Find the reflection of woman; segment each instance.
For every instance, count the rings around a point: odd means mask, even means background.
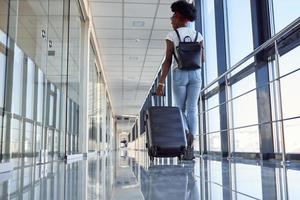
[[[163,94],[164,86],[164,82],[167,75],[172,64],[173,76],[173,93],[175,100],[176,105],[184,112],[187,120],[184,120],[187,137],[189,157],[193,159],[193,145],[194,137],[198,132],[198,101],[200,93],[201,87],[201,70],[200,68],[192,70],[180,70],[177,63],[174,58],[173,63],[172,62],[172,56],[175,52],[176,55],[176,48],[179,44],[179,39],[175,31],[176,29],[182,39],[188,36],[193,40],[196,38],[196,34],[197,32],[193,29],[188,27],[188,23],[194,21],[196,17],[196,10],[194,6],[184,1],[176,1],[171,5],[171,9],[174,13],[171,19],[171,23],[174,30],[167,35],[166,40],[166,52],[165,59],[162,65],[162,73],[156,93],[161,96]],[[203,39],[202,35],[198,32],[197,42],[199,42],[199,45],[203,47]],[[204,55],[202,49],[201,58],[201,62],[204,63]]]

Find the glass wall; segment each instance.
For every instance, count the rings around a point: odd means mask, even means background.
[[[67,150],[67,154],[71,154],[78,153],[78,136],[79,132],[78,128],[78,124],[74,124],[79,121],[80,109],[79,110],[80,100],[80,85],[82,81],[81,76],[81,70],[82,62],[81,58],[82,52],[82,39],[83,41],[82,31],[83,21],[80,9],[78,6],[78,2],[73,0],[74,1],[70,1],[70,10],[69,33],[69,37],[68,44],[69,48],[68,63],[68,72],[67,70],[68,77],[67,88],[68,116],[67,114],[68,123],[67,142],[68,146]]]
[[[8,43],[7,36],[8,14],[9,10],[8,3],[6,0],[0,0],[0,153],[5,147],[6,142],[4,135],[6,124],[5,120],[4,119],[5,116],[3,110],[4,112],[5,92],[5,88],[6,83],[5,80],[6,74],[7,68],[6,70],[7,54],[7,47]]]
[[[253,51],[253,45],[252,26],[251,9],[250,0],[238,1],[240,0],[229,0],[225,1],[225,9],[227,25],[228,30],[227,31],[228,43],[229,67],[235,64]],[[249,60],[248,63],[253,61],[254,60]]]
[[[220,127],[220,116],[219,101],[219,97],[218,93],[211,97],[206,101],[207,109],[206,114],[205,112],[206,120],[206,129],[207,135],[206,133],[207,145],[207,150],[209,151],[216,152],[220,152],[221,150]]]
[[[281,30],[285,27],[290,23],[299,17],[299,13],[300,1],[296,0],[284,0],[286,1],[278,0],[269,0],[270,4],[273,5],[274,24],[275,28],[275,33],[279,32]],[[272,8],[271,11],[272,13]]]
[[[297,87],[295,86],[299,84],[300,76],[300,59],[299,61],[300,45],[298,47],[279,57],[279,65],[280,77],[282,77],[280,80],[281,86],[280,84],[282,103],[282,117],[284,121],[283,124],[284,128],[285,146],[287,153],[300,153],[300,145],[298,141],[300,140],[300,136],[298,131],[300,126],[300,109],[299,107],[300,95],[297,91]]]
[[[63,10],[64,0],[52,1],[20,0],[14,1],[0,0],[1,23],[0,32],[1,43],[0,48],[0,77],[0,107],[5,109],[5,114],[1,111],[1,136],[2,146],[1,155],[5,158],[11,158],[22,156],[36,157],[39,163],[41,158],[47,156],[47,151],[50,155],[59,154],[58,146],[60,131],[60,111],[62,83],[61,84],[63,31]],[[6,129],[2,131],[2,127],[6,127]],[[3,120],[3,115],[6,120]]]
[[[91,43],[90,50],[89,71],[89,106],[88,104],[89,110],[88,108],[89,116],[89,151],[95,151],[97,150],[97,146],[99,130],[99,108],[100,104],[99,97],[99,79],[98,72],[96,64],[95,54]]]
[[[107,102],[106,87],[96,64],[96,54],[91,50],[91,67],[84,66],[85,59],[81,56],[85,55],[83,48],[88,41],[84,41],[89,31],[85,28],[82,13],[79,2],[75,0],[0,0],[0,114],[1,158],[9,159],[13,158],[24,157],[29,161],[34,161],[41,163],[69,155],[79,153],[80,149],[79,136],[80,116],[88,112],[92,144],[90,150],[95,151],[100,149],[100,141],[105,137],[104,144],[108,140],[111,133],[111,107],[107,108]],[[89,97],[83,97],[81,90],[87,90],[81,87],[85,81],[89,81]],[[88,111],[84,110],[82,105],[86,102],[83,98],[89,98]],[[89,73],[90,80],[86,80],[85,73]],[[82,149],[83,153],[88,149]],[[108,112],[110,117],[105,116]]]
[[[100,77],[100,93],[101,91],[100,98],[100,130],[101,128],[100,137],[100,149],[106,149],[107,147],[107,139],[106,135],[107,135],[106,129],[107,129],[106,127],[107,123],[106,125],[107,108],[106,99],[107,99],[105,86],[104,81],[102,75]]]
[[[209,84],[212,81],[218,77],[217,55],[216,42],[216,37],[215,16],[215,10],[214,1],[206,0],[204,0],[202,5],[203,9],[203,19],[202,19],[204,27],[203,28],[203,37],[205,38],[204,42],[205,48],[205,63],[204,67],[205,75],[205,85]]]
[[[300,75],[299,71],[300,67],[299,55],[300,51],[300,46],[296,38],[291,38],[286,44],[279,46],[278,51],[279,52],[278,63],[272,62],[270,66],[274,71],[271,75],[273,81],[277,78],[281,84],[277,86],[274,84],[272,93],[275,100],[279,96],[278,92],[280,92],[281,105],[276,104],[272,107],[276,112],[279,108],[282,112],[282,116],[273,116],[274,119],[279,120],[283,120],[282,124],[283,128],[282,130],[274,127],[275,134],[274,139],[274,144],[276,147],[275,152],[280,153],[283,151],[281,143],[284,138],[284,146],[287,154],[300,154],[300,146],[298,142],[300,138],[298,132],[300,125],[300,112],[298,104],[300,97],[295,86],[299,84],[299,79]],[[283,2],[278,0],[269,1],[270,5],[270,13],[274,14],[271,22],[272,33],[275,34],[282,30],[295,20],[300,17],[299,11],[300,1],[288,0]],[[275,73],[277,69],[279,73]]]
[[[234,128],[232,137],[234,146],[233,151],[236,152],[259,152],[259,143],[258,126],[257,99],[256,90],[252,90],[256,87],[255,75],[253,72],[252,74],[244,78],[236,83],[232,85],[231,90],[232,88],[232,97],[234,100],[232,101],[233,115],[233,128]]]

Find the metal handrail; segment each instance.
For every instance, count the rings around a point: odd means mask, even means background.
[[[279,77],[267,82],[267,83],[262,85],[258,87],[253,88],[243,93],[238,95],[223,102],[217,105],[203,111],[200,111],[199,114],[201,115],[208,112],[221,106],[227,104],[225,103],[231,102],[250,93],[258,89],[260,89],[270,85],[275,82],[290,75],[299,71],[300,71],[300,68],[298,68],[290,72]]]
[[[206,86],[201,90],[201,93],[205,91],[224,77],[239,67],[244,63],[257,54],[266,48],[272,45],[275,41],[279,39],[291,31],[299,25],[300,25],[300,17],[299,17],[279,32],[276,34],[271,38],[258,47],[252,52],[237,63],[230,68],[225,72],[217,78],[215,79]]]
[[[294,116],[296,117],[291,117],[277,120],[273,120],[265,122],[264,122],[253,124],[240,126],[232,128],[222,129],[216,131],[212,131],[201,134],[201,133],[198,135],[209,135],[217,133],[220,133],[228,131],[237,130],[248,128],[264,125],[280,122],[288,121],[298,119],[300,119],[300,116]]]

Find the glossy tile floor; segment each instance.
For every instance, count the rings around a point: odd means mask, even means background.
[[[230,161],[214,159],[210,157],[202,158],[198,158],[193,162],[177,162],[177,159],[157,159],[150,165],[148,155],[144,152],[122,150],[104,155],[71,163],[66,163],[62,161],[53,162],[43,165],[24,165],[25,162],[19,161],[19,166],[23,166],[16,169],[10,173],[0,174],[0,199],[37,199],[48,200],[59,199],[82,200],[86,199],[101,200],[137,200],[141,199],[152,200],[188,200],[199,199],[203,200],[210,199],[216,200],[227,199],[265,199],[269,200],[278,199],[300,199],[300,163],[290,163],[287,167],[283,167],[276,162],[261,162],[241,160]]]

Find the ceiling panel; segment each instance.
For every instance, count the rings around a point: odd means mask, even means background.
[[[98,29],[97,28],[96,33],[97,38],[102,39],[121,39],[122,37],[122,31],[123,33],[122,29],[115,29],[117,30],[111,29]]]
[[[161,19],[157,18],[155,21],[154,26],[154,30],[171,30],[172,28],[171,22],[170,19]]]
[[[170,17],[173,15],[171,11],[170,6],[169,4],[162,4],[160,5],[159,6],[157,16],[157,18],[166,18],[170,20]]]
[[[137,40],[134,42],[137,42],[142,39],[144,40],[148,40],[151,32],[151,30],[125,30],[124,33],[124,39],[130,39]]]
[[[148,40],[138,40],[140,41],[132,40],[124,40],[124,48],[146,48],[148,44]]]
[[[138,3],[136,2],[141,3],[151,3],[155,4],[159,1],[157,0],[124,0],[126,4],[127,3]]]
[[[150,55],[164,55],[165,49],[163,48],[158,48],[154,49],[148,48],[147,54]]]
[[[133,66],[141,67],[141,69],[143,65],[143,61],[133,61],[125,60],[124,63],[125,66],[130,66],[135,67]]]
[[[96,29],[99,28],[114,29],[118,29],[122,28],[122,17],[93,17],[93,21]]]
[[[110,3],[104,2],[106,3],[98,2],[91,2],[91,9],[93,16],[117,16],[122,17],[122,3]]]
[[[124,54],[127,55],[145,55],[146,53],[146,48],[124,48]]]
[[[102,42],[100,43],[99,44],[100,48],[114,47],[117,48],[115,47],[119,48],[122,48],[122,39],[117,39],[111,40],[105,39],[100,41]]]
[[[124,9],[124,16],[127,17],[147,17],[154,18],[157,6],[156,4],[125,4]]]
[[[151,30],[152,28],[153,23],[154,19],[152,18],[142,18],[144,17],[138,18],[131,18],[125,17],[124,20],[124,28],[127,29],[132,29],[136,30],[141,29],[146,29]]]
[[[169,6],[175,1],[173,0],[160,0],[160,4],[168,4]]]
[[[102,57],[102,61],[106,61],[104,62],[109,61],[122,61],[122,55],[103,55]]]
[[[115,54],[113,55],[117,54],[118,55],[122,54],[122,49],[120,48],[106,48],[101,46],[103,45],[99,44],[100,46],[100,50],[102,55],[105,54]]]
[[[161,62],[163,57],[164,56],[161,55],[157,56],[147,56],[145,62]]]
[[[151,40],[149,46],[149,48],[164,49],[165,47],[165,40]]]
[[[90,2],[117,2],[121,3],[124,1],[122,0],[90,0]]]
[[[162,40],[163,39],[164,41],[167,35],[171,30],[171,29],[169,30],[154,30],[152,33],[151,39],[158,39]]]
[[[105,69],[108,86],[112,99],[113,106],[117,115],[130,114],[137,115],[150,88],[164,55],[165,41],[165,37],[171,29],[170,18],[170,2],[162,0],[158,6],[158,0],[123,0],[90,0],[91,4],[93,16],[93,22],[95,26],[95,30],[100,49],[103,68]],[[122,12],[124,7],[124,13]]]

